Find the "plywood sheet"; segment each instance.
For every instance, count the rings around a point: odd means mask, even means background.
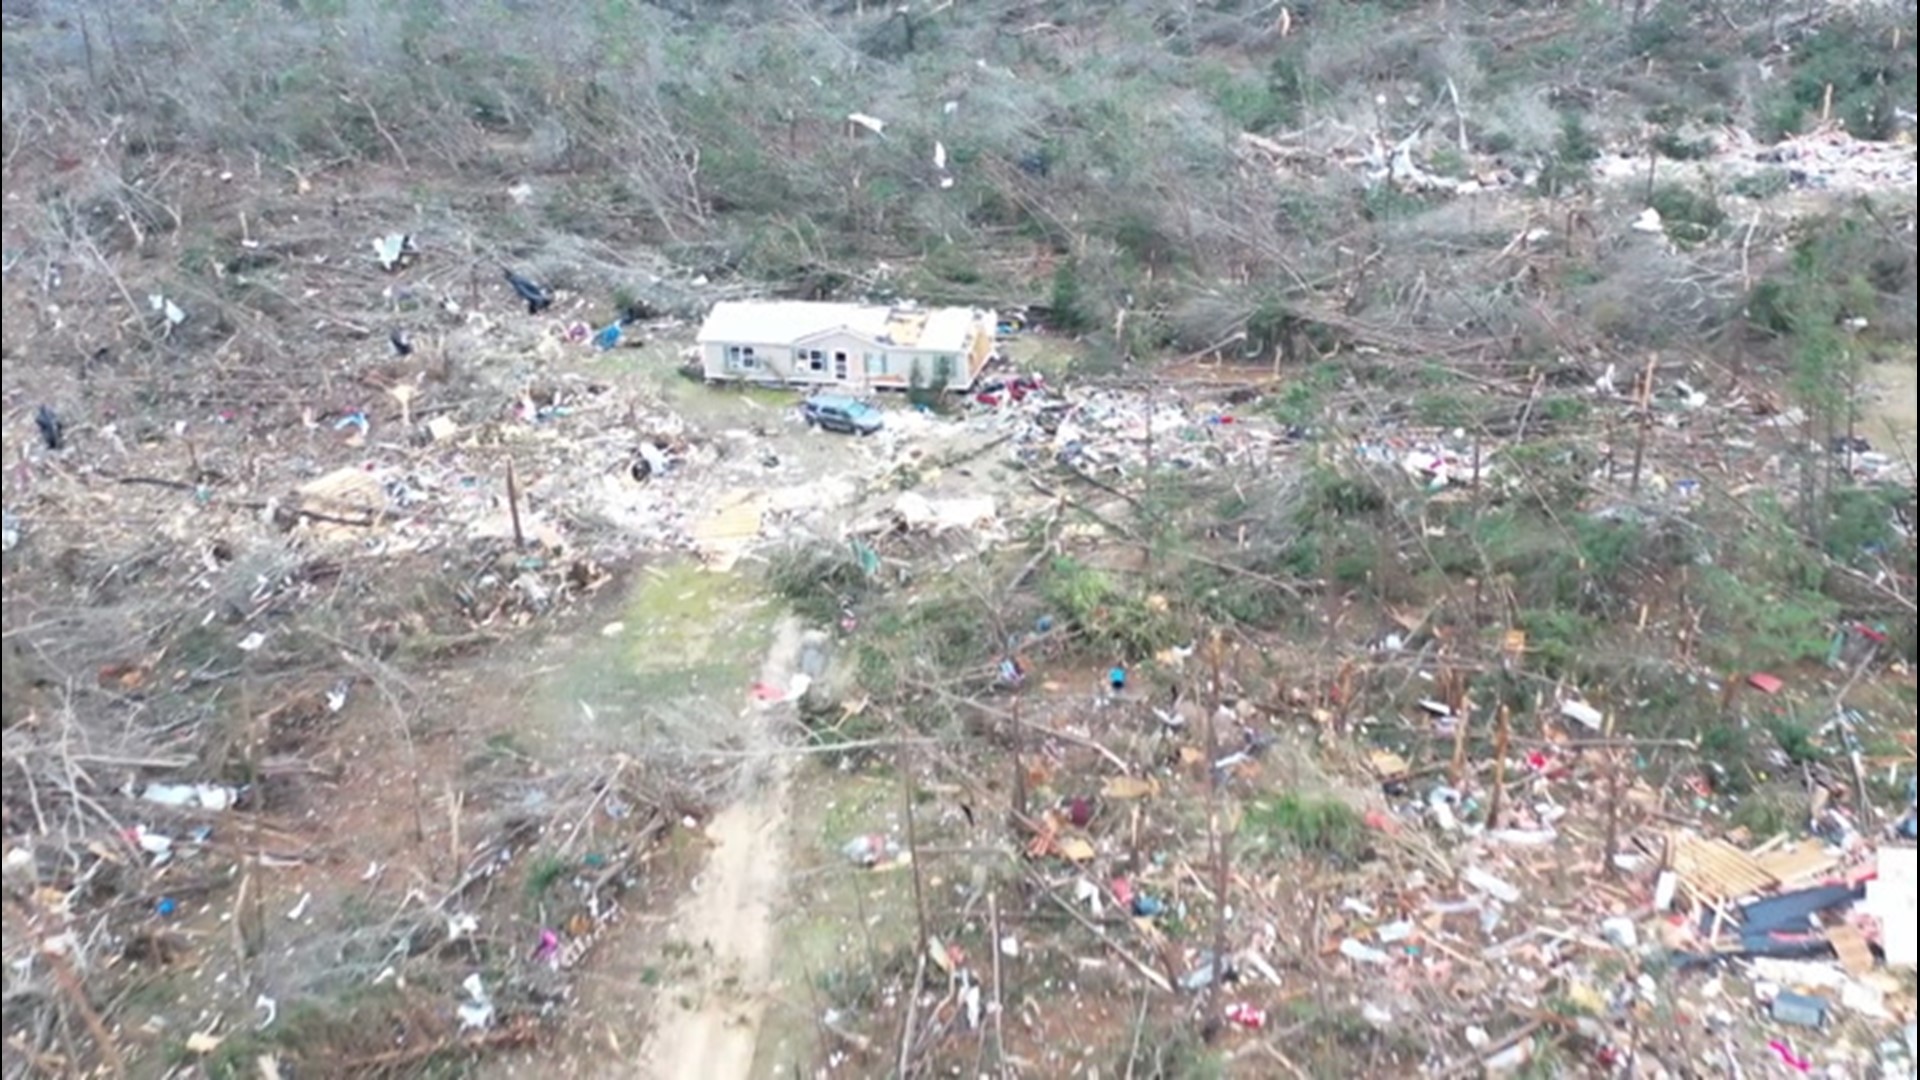
[[[1835,871],[1841,865],[1839,856],[1830,852],[1825,845],[1813,840],[1805,840],[1764,853],[1756,858],[1756,863],[1782,887],[1791,888],[1819,880]]]
[[[1850,974],[1856,976],[1867,974],[1873,969],[1874,959],[1871,950],[1861,932],[1851,924],[1841,923],[1828,928],[1828,939],[1843,967]]]
[[[693,540],[708,568],[717,572],[728,572],[761,533],[765,509],[765,498],[753,492],[724,498],[713,513],[696,524],[692,531]]]

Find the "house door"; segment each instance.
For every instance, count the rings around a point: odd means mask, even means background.
[[[845,382],[849,377],[849,357],[847,353],[837,351],[833,355],[834,378],[838,381]]]

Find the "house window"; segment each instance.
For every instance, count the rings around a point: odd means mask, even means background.
[[[805,366],[810,372],[821,373],[826,370],[826,357],[823,351],[817,350],[796,350],[795,355],[797,361]]]
[[[727,368],[735,370],[756,370],[759,366],[759,360],[752,346],[726,346],[725,359]]]
[[[888,374],[888,367],[886,354],[869,352],[864,355],[864,366],[865,374],[869,376],[882,376]]]

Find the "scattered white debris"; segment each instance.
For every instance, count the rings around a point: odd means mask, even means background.
[[[158,864],[170,856],[173,841],[167,836],[151,832],[144,825],[134,826],[131,838],[137,847],[143,851],[154,856],[154,862]]]
[[[208,783],[200,784],[180,784],[160,783],[147,785],[141,792],[141,797],[147,801],[170,807],[195,807],[212,810],[224,810],[233,806],[239,797],[239,790],[227,786]]]
[[[1488,872],[1476,867],[1470,867],[1462,875],[1463,880],[1470,886],[1504,903],[1514,903],[1520,899],[1521,893],[1517,888]]]
[[[1561,703],[1560,712],[1563,717],[1577,722],[1592,730],[1599,730],[1603,726],[1604,716],[1599,710],[1582,700],[1572,699]]]
[[[178,325],[185,321],[186,313],[172,301],[161,294],[150,294],[149,299],[150,306],[154,312],[162,314],[170,328]]]
[[[1604,919],[1601,925],[1602,933],[1607,940],[1624,949],[1631,950],[1637,948],[1639,943],[1637,928],[1631,918],[1615,916]]]
[[[1657,235],[1664,233],[1664,225],[1660,214],[1656,209],[1649,207],[1644,209],[1630,226],[1634,231],[1646,234]]]
[[[469,999],[457,1008],[462,1030],[484,1030],[491,1025],[494,1015],[494,1008],[480,975],[476,973],[469,975],[462,985]]]
[[[1367,945],[1351,938],[1341,940],[1339,947],[1341,955],[1357,963],[1376,965],[1387,964],[1390,960],[1389,954],[1381,950]]]
[[[417,253],[412,236],[406,233],[393,233],[374,239],[372,244],[376,257],[383,270],[391,271],[402,265],[406,259]]]
[[[1867,887],[1864,909],[1880,922],[1886,966],[1890,968],[1912,970],[1916,965],[1916,939],[1920,924],[1916,917],[1916,884],[1920,874],[1920,861],[1914,848],[1885,848],[1878,853],[1878,875]]]
[[[876,135],[884,137],[885,121],[868,114],[856,112],[848,114],[847,119],[849,123],[865,129]]]
[[[304,917],[312,901],[312,894],[307,891],[287,914],[287,918],[291,921],[299,921]]]

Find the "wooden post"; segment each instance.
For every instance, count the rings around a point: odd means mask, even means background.
[[[1208,777],[1208,827],[1214,873],[1213,978],[1207,986],[1207,1005],[1202,1014],[1204,1025],[1218,1016],[1218,993],[1226,978],[1226,916],[1228,873],[1225,844],[1221,832],[1220,773],[1215,764],[1219,759],[1217,719],[1222,704],[1221,671],[1222,639],[1217,627],[1212,633],[1209,645],[1210,663],[1210,685],[1205,731]]]
[[[1494,775],[1488,803],[1487,824],[1489,828],[1498,828],[1503,808],[1507,761],[1510,738],[1510,708],[1503,703],[1498,711],[1494,750]]]
[[[1470,726],[1469,717],[1457,709],[1455,718],[1456,728],[1452,759],[1449,772],[1451,786],[1460,791],[1466,778],[1467,752]]]
[[[917,840],[909,750],[910,743],[905,737],[900,740],[897,762],[901,777],[904,823],[909,861],[911,865],[912,881],[918,932],[919,951],[924,954],[929,938],[929,928],[923,888],[922,869],[917,849]],[[913,993],[919,992],[916,984]]]
[[[1630,493],[1637,494],[1639,490],[1646,447],[1652,424],[1651,397],[1657,358],[1657,353],[1649,357],[1639,396],[1640,419],[1636,439],[1630,481]]]
[[[1028,817],[1028,800],[1026,766],[1024,760],[1025,739],[1020,714],[1020,698],[1017,693],[1011,701],[1011,721],[1013,748],[1013,782],[1012,786],[1013,816],[1010,826],[1018,832],[1018,823]]]
[[[510,457],[507,462],[506,483],[515,550],[525,549],[525,541],[519,508],[519,498],[516,473],[513,461]]]
[[[1604,873],[1611,878],[1618,876],[1619,870],[1616,860],[1619,832],[1619,821],[1620,749],[1610,745],[1606,751],[1607,759],[1607,798],[1605,832],[1605,862]],[[1605,724],[1605,737],[1611,745],[1615,734],[1615,715],[1609,711]]]

